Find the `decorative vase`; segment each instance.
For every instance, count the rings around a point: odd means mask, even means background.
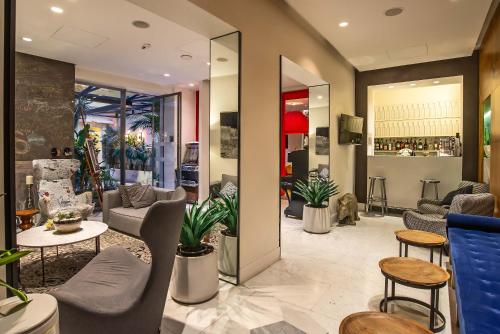
[[[173,277],[171,295],[174,300],[180,303],[187,304],[196,304],[205,302],[211,299],[217,294],[219,286],[219,282],[217,266],[217,256],[212,246],[205,245],[208,253],[197,256],[185,256],[177,254],[175,259],[172,277]]]
[[[221,273],[225,275],[232,276],[236,276],[237,272],[237,252],[238,238],[227,234],[226,231],[221,231],[220,236],[218,254],[218,268]]]
[[[303,226],[304,231],[311,233],[320,234],[329,233],[331,228],[330,219],[330,210],[328,206],[317,208],[309,206],[307,203],[304,207],[303,213],[304,227]]]

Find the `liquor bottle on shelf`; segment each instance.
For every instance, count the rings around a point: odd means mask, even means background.
[[[419,138],[418,143],[417,150],[423,150],[423,146],[421,138],[420,140]]]
[[[426,152],[429,148],[427,141],[427,139],[425,139],[423,147],[423,148]]]
[[[413,151],[417,150],[417,140],[413,138],[411,140],[410,147]]]
[[[396,142],[396,149],[398,152],[401,148],[401,145],[399,139],[397,139]]]
[[[392,142],[393,141],[389,140],[388,145],[388,151],[392,151]]]
[[[388,150],[388,147],[387,140],[384,141],[383,150],[386,151]]]
[[[455,141],[454,154],[455,157],[459,157],[462,156],[462,147],[460,139],[460,134],[458,133],[456,133]]]
[[[380,146],[379,143],[379,139],[375,139],[375,145],[374,143],[375,150],[379,150]]]
[[[439,149],[439,140],[435,140],[434,143],[434,150],[438,151]]]

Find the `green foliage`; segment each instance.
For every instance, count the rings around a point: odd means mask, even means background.
[[[130,127],[132,131],[140,130],[144,130],[148,131],[152,134],[158,133],[160,128],[160,118],[159,113],[149,112],[141,114],[132,116],[132,121]]]
[[[323,203],[327,201],[331,197],[339,193],[337,184],[336,186],[333,181],[329,181],[321,178],[316,178],[306,182],[301,180],[297,181],[296,185],[297,191],[294,191],[294,193],[304,198],[308,203],[312,207],[316,208],[320,208],[325,206]]]
[[[19,260],[20,258],[25,256],[31,252],[29,251],[19,251],[16,249],[12,249],[10,250],[0,250],[0,266],[9,265],[7,264],[13,263]],[[29,302],[27,295],[22,291],[14,288],[8,284],[4,281],[0,279],[0,286],[7,288],[10,291],[22,301],[25,303]]]
[[[226,212],[221,212],[214,206],[210,206],[208,205],[210,198],[199,204],[193,204],[190,209],[186,210],[180,236],[181,250],[183,249],[187,251],[198,251],[202,249],[202,241],[205,235],[209,233],[217,222],[224,220],[226,216]]]
[[[219,222],[227,228],[227,232],[232,236],[237,236],[238,212],[238,197],[236,193],[234,196],[225,195],[219,193],[219,200],[212,201],[213,205],[217,210],[218,212],[222,212],[226,214],[226,217]]]

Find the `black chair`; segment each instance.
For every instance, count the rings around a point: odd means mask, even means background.
[[[282,185],[286,192],[289,204],[287,208],[285,208],[284,213],[286,217],[292,217],[298,219],[302,219],[303,215],[303,208],[306,202],[302,197],[294,193],[295,187],[295,183],[299,180],[307,181],[309,172],[309,163],[308,150],[299,150],[288,153],[288,161],[292,163],[292,176],[282,178]],[[291,194],[288,198],[288,191],[291,190]]]

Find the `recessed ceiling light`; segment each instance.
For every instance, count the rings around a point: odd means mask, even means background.
[[[350,24],[346,21],[343,21],[339,23],[339,27],[340,27],[344,28],[348,26]]]
[[[395,87],[394,85],[390,85],[390,86],[387,87],[391,89]]]
[[[64,11],[61,7],[53,6],[51,8],[52,13],[53,12],[59,14],[63,13]]]
[[[32,42],[32,38],[28,37],[22,37],[22,40],[26,42]]]
[[[441,82],[439,80],[435,80],[434,82],[433,80],[433,84],[438,84]]]
[[[410,86],[415,86],[417,84],[415,83],[410,83]]]
[[[393,7],[395,8],[391,8],[385,11],[385,15],[389,17],[396,16],[400,15],[403,11],[403,8],[401,7]]]
[[[179,57],[183,60],[186,60],[187,61],[192,59],[192,56],[188,54],[183,54]]]
[[[206,62],[206,65],[209,66],[212,64],[210,62]]]
[[[136,20],[132,22],[132,25],[136,27],[141,29],[145,29],[150,27],[150,24],[148,22],[140,20]]]
[[[190,87],[194,87],[196,85],[194,83],[190,83],[188,84]]]
[[[172,76],[168,73],[164,73],[163,76],[165,77],[169,77]]]
[[[228,59],[224,57],[218,57],[216,60],[216,61],[221,62],[228,62]]]
[[[322,95],[318,95],[317,98],[318,99],[320,100],[324,98],[323,97]]]

